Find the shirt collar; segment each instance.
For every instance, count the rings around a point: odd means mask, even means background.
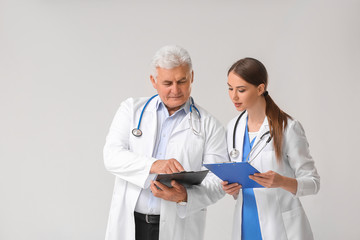
[[[187,114],[190,112],[190,105],[191,97],[189,97],[189,99],[185,102],[186,103],[182,105],[180,109],[175,112],[176,113],[180,111],[184,111],[186,115]],[[157,111],[161,111],[161,110],[165,109],[167,110],[165,105],[161,99],[160,96],[158,99],[157,97],[156,107]]]

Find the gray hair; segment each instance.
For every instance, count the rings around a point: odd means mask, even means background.
[[[156,68],[160,67],[161,68],[170,69],[178,67],[183,65],[187,65],[189,68],[190,73],[192,70],[192,64],[190,56],[188,52],[183,48],[179,46],[175,45],[168,45],[159,49],[155,54],[152,60],[151,67],[151,72],[155,80],[157,76],[157,72]]]

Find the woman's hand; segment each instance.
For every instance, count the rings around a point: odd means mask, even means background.
[[[227,194],[231,195],[236,199],[242,186],[240,184],[236,183],[228,184],[228,182],[226,181],[224,181],[221,183],[223,187],[223,189]]]
[[[267,171],[269,172],[261,173],[255,173],[254,175],[250,175],[249,178],[255,181],[261,185],[267,188],[277,188],[279,187],[290,192],[294,194],[296,194],[297,190],[297,181],[296,179],[283,176],[273,171]]]

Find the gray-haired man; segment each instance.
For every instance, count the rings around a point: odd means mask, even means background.
[[[223,162],[227,160],[227,154],[224,129],[218,121],[196,104],[190,95],[194,75],[190,56],[186,50],[178,46],[165,46],[158,51],[153,58],[153,71],[150,77],[151,82],[158,94],[152,98],[128,99],[122,103],[116,114],[109,131],[104,149],[104,161],[107,170],[116,176],[106,236],[106,240],[143,240],[150,239],[173,240],[198,240],[203,239],[207,206],[214,203],[224,196],[220,181],[210,173],[199,186],[185,187],[172,180],[172,189],[154,180],[154,174],[202,170],[203,163]]]

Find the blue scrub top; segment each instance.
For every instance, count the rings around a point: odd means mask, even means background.
[[[247,188],[242,190],[243,194],[242,217],[242,221],[241,230],[242,234],[241,239],[244,240],[262,240],[261,232],[258,215],[257,207],[255,198],[253,188]],[[245,162],[247,156],[250,152],[256,138],[255,138],[250,142],[248,131],[248,125],[246,120],[245,131],[243,145],[243,150],[242,161]]]

